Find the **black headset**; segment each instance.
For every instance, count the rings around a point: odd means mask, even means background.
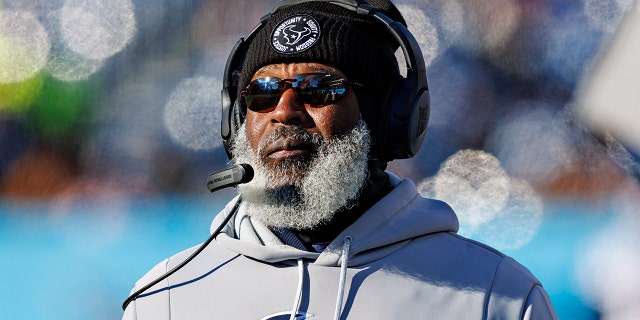
[[[238,103],[238,80],[249,45],[258,32],[275,12],[286,7],[305,2],[327,2],[350,10],[362,16],[370,16],[373,21],[378,21],[398,43],[404,55],[407,72],[406,77],[400,79],[396,84],[392,85],[386,99],[388,107],[384,109],[387,114],[381,115],[382,120],[375,127],[377,131],[373,137],[378,155],[372,155],[382,162],[413,157],[418,151],[423,143],[429,118],[430,102],[426,73],[426,68],[422,52],[416,40],[409,30],[401,23],[393,20],[365,1],[359,0],[285,0],[270,13],[262,17],[260,23],[244,38],[240,38],[230,53],[226,64],[223,78],[221,134],[227,155],[232,158],[231,148],[241,125],[244,121],[245,116]]]

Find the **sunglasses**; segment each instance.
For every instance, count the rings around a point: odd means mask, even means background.
[[[345,94],[347,85],[354,86],[363,87],[363,85],[355,82],[350,82],[342,78],[324,73],[307,73],[295,75],[292,79],[282,79],[275,77],[270,77],[260,78],[253,81],[240,93],[240,102],[248,109],[255,112],[267,112],[273,110],[277,105],[282,94],[291,87],[295,97],[298,102],[313,107],[321,107],[338,102]]]

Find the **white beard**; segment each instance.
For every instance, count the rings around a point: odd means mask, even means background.
[[[235,164],[246,163],[254,167],[255,175],[252,181],[238,186],[239,193],[246,204],[248,215],[257,218],[267,226],[288,228],[298,230],[309,230],[330,221],[340,209],[349,208],[355,205],[355,200],[359,195],[365,183],[368,173],[368,156],[370,145],[370,134],[363,120],[348,133],[325,142],[321,138],[308,136],[315,144],[319,144],[318,152],[308,161],[297,161],[286,162],[274,167],[267,165],[250,146],[247,138],[245,124],[240,129],[232,150]]]

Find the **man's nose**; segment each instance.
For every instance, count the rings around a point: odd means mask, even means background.
[[[291,124],[304,124],[308,119],[308,114],[304,105],[296,99],[293,89],[286,89],[280,98],[278,103],[275,108],[270,114],[274,123]]]

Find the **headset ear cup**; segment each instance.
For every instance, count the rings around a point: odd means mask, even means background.
[[[227,155],[230,160],[231,158],[231,148],[235,139],[236,132],[236,128],[234,126],[234,115],[235,103],[234,98],[235,86],[230,86],[222,89],[221,94],[221,121],[220,132],[224,147]]]
[[[390,118],[393,113],[393,103],[399,81],[398,78],[390,83],[389,88],[383,98],[381,103],[377,105],[377,115],[378,113],[376,128],[377,132],[374,133],[376,153],[380,162],[387,162],[393,160],[391,146],[395,142],[388,138],[392,129],[390,123]]]
[[[369,99],[359,97],[362,116],[372,131],[372,148],[370,155],[377,158],[381,162],[387,162],[396,159],[410,158],[416,154],[423,142],[429,117],[429,96],[424,59],[419,45],[407,28],[402,15],[398,12],[401,20],[395,21],[365,2],[358,0],[338,0],[330,2],[360,14],[365,14],[383,25],[392,37],[396,39],[405,57],[405,61],[408,72],[406,78],[399,77],[391,82],[390,88],[379,103],[369,101]],[[228,57],[223,79],[221,133],[226,153],[229,158],[233,158],[232,149],[239,129],[244,121],[245,115],[237,100],[237,87],[247,84],[240,83],[240,72],[243,68],[250,44],[272,14],[280,9],[295,4],[315,0],[289,0],[284,2],[269,14],[263,17],[259,25],[245,38],[240,38]]]
[[[386,113],[386,135],[380,137],[380,141],[386,139],[383,143],[385,147],[384,154],[386,160],[411,158],[418,152],[424,140],[429,117],[430,101],[429,93],[426,87],[416,88],[416,82],[408,78],[399,80],[390,99],[388,111]]]
[[[238,131],[242,125],[244,120],[244,116],[240,110],[237,100],[230,106],[227,116],[223,111],[223,117],[222,121],[227,123],[228,128],[230,129],[226,137],[223,134],[223,144],[226,152],[229,159],[233,158],[232,150],[238,134]]]
[[[413,105],[407,135],[408,133],[407,140],[409,142],[407,152],[407,157],[412,157],[418,152],[422,145],[426,134],[430,112],[430,96],[429,91],[424,87],[417,95]]]
[[[236,141],[237,136],[240,129],[245,120],[245,114],[239,106],[239,104],[237,100],[236,101],[232,109],[232,119],[231,117],[233,129],[232,143]],[[233,143],[232,145],[229,147],[233,147]]]

